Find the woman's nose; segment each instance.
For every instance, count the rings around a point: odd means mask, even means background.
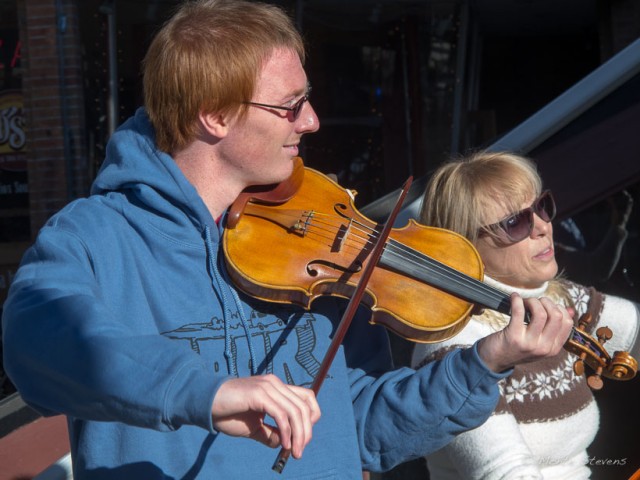
[[[540,217],[536,212],[533,216],[534,222],[532,233],[533,236],[540,236],[546,234],[550,234],[552,231],[552,222],[547,222]]]

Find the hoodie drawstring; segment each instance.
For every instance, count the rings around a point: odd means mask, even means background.
[[[222,275],[217,265],[218,261],[218,250],[214,247],[209,226],[205,226],[205,243],[209,267],[212,277],[212,285],[215,292],[218,285],[221,297],[220,299],[223,309],[223,315],[225,338],[225,348],[224,353],[227,364],[228,372],[232,372],[232,364],[231,337],[229,331],[229,324],[233,314],[230,310],[227,295],[227,291],[231,292],[241,323],[246,335],[250,358],[251,374],[256,376],[257,363],[247,320],[246,320],[242,303],[236,290],[230,287],[225,288],[225,284],[229,285],[231,284],[226,271],[223,269]]]

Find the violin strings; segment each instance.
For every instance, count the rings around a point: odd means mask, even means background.
[[[498,302],[505,297],[504,293],[484,283],[455,270],[450,267],[427,256],[420,252],[392,239],[390,242],[392,246],[396,247],[404,252],[407,257],[406,253],[419,259],[415,263],[426,268],[430,271],[435,271],[441,274],[445,273],[455,279],[460,281],[459,285],[466,287],[473,287],[483,291],[484,294]],[[578,343],[586,347],[601,358],[601,352],[595,346],[592,340],[587,337],[580,331],[572,326],[571,338]]]
[[[491,287],[480,281],[462,273],[412,248],[390,238],[384,251],[401,258],[404,261],[425,269],[426,271],[443,278],[447,278],[463,289],[470,290],[475,289],[498,303],[505,297],[504,293]],[[370,238],[376,239],[379,233],[377,229],[368,226],[357,221],[352,222],[359,227],[360,232],[368,231],[371,233],[365,238],[355,235],[355,238],[365,245],[373,243]],[[330,225],[338,231],[343,225],[339,217],[340,228]],[[332,219],[337,217],[331,215],[323,214],[323,215]],[[333,235],[335,232],[328,230]]]
[[[432,258],[425,254],[392,239],[389,243],[389,250],[391,254],[396,255],[407,261],[424,268],[428,271],[438,275],[450,277],[458,285],[464,288],[478,290],[485,295],[498,303],[505,297],[504,293],[487,285],[481,281],[456,270],[441,262]]]
[[[390,246],[404,253],[392,253],[406,259],[412,257],[417,260],[410,259],[409,261],[425,268],[431,272],[435,272],[441,275],[445,274],[451,277],[457,285],[467,288],[473,287],[481,291],[488,297],[499,303],[506,296],[503,292],[458,271],[414,249],[392,239],[389,241]],[[599,358],[602,358],[602,352],[595,346],[593,341],[576,328],[572,326],[571,335],[571,339],[575,342],[587,348]]]
[[[469,291],[474,289],[498,303],[505,297],[503,293],[428,256],[414,249],[390,238],[384,251],[405,261],[422,268],[436,276],[447,279],[463,289]],[[345,234],[350,237],[345,239],[343,245],[352,246],[359,251],[372,244],[379,234],[378,230],[353,219],[348,219],[350,223],[345,229]],[[315,227],[327,233],[327,239],[332,240],[344,225],[343,219],[334,215],[312,211],[302,214],[308,219],[303,223],[308,227]],[[351,245],[349,241],[355,239],[357,246]],[[325,220],[324,222],[314,222],[314,218]],[[330,222],[338,219],[338,226]],[[354,230],[366,236],[354,234]],[[320,223],[326,228],[320,228]],[[308,228],[306,232],[312,232]]]
[[[309,219],[317,219],[317,222],[307,220],[304,223],[306,227],[316,227],[316,231],[309,228],[305,228],[305,233],[314,233],[319,235],[319,232],[326,233],[326,238],[331,246],[335,241],[337,235],[343,228],[345,235],[344,240],[341,244],[348,247],[354,248],[360,251],[373,245],[372,237],[374,240],[379,232],[356,220],[350,219],[350,224],[346,229],[342,218],[332,214],[327,214],[314,211],[309,212],[304,212],[303,216]],[[326,221],[327,219],[331,221],[337,219],[337,224]],[[367,230],[372,233],[366,233]],[[355,238],[356,242],[352,242]]]
[[[447,279],[463,289],[470,290],[474,289],[499,304],[506,297],[505,293],[459,271],[421,252],[393,239],[389,239],[384,251],[383,256],[387,253],[400,258],[404,261],[425,269],[429,273]],[[307,227],[304,234],[313,233],[328,241],[330,247],[335,240],[335,236],[344,226],[344,219],[349,220],[349,227],[345,228],[345,238],[341,245],[361,251],[368,246],[372,246],[374,241],[380,233],[377,229],[369,226],[355,219],[314,211],[305,211],[302,216],[307,219],[304,223]],[[600,357],[600,352],[588,338],[584,337],[579,330],[573,327],[571,338],[588,348]],[[332,221],[337,219],[337,225]]]
[[[404,260],[427,270],[439,276],[450,275],[459,285],[469,288],[476,285],[488,294],[494,294],[496,299],[501,299],[504,295],[487,286],[483,283],[461,273],[401,243],[391,239],[385,249],[389,254],[398,256]],[[332,243],[335,239],[335,235],[344,226],[343,219],[334,215],[313,211],[305,211],[302,216],[308,219],[303,224],[307,227],[316,227],[316,231],[306,227],[305,232],[319,234],[318,231],[328,234],[324,237]],[[357,229],[349,228],[344,229],[347,237],[342,245],[353,247],[359,251],[371,245],[379,233],[377,229],[368,226],[356,220],[349,219],[352,225],[356,225]],[[338,226],[327,221],[337,219]],[[362,233],[367,237],[354,234],[353,230]],[[347,240],[357,240],[355,245]],[[315,222],[309,219],[325,220]]]

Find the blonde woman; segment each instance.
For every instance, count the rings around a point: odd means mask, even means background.
[[[485,266],[485,283],[508,294],[516,291],[523,297],[548,297],[557,303],[575,309],[576,319],[586,312],[592,313],[591,332],[603,325],[609,326],[615,335],[604,345],[610,353],[616,350],[630,351],[635,358],[638,354],[638,310],[633,302],[601,293],[558,276],[558,265],[555,258],[552,220],[556,212],[552,193],[543,189],[542,181],[532,160],[508,152],[481,152],[443,164],[432,176],[426,190],[420,218],[421,223],[454,231],[468,238],[478,250]],[[574,356],[563,349],[557,356],[514,367],[512,374],[500,382],[501,397],[494,413],[483,425],[458,436],[444,448],[427,457],[431,480],[465,479],[566,479],[577,480],[591,477],[586,450],[596,435],[599,421],[598,408],[584,375],[578,377],[573,371]],[[416,345],[412,359],[413,366],[418,367],[444,355],[453,349],[474,344],[479,339],[503,330],[510,320],[507,316],[488,309],[472,317],[461,333],[442,343]]]

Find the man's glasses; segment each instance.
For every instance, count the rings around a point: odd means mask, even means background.
[[[534,201],[531,207],[527,208],[515,213],[496,223],[481,228],[479,233],[492,233],[506,243],[516,243],[522,241],[530,235],[533,229],[534,223],[533,213],[539,216],[542,220],[548,223],[554,219],[556,214],[556,206],[550,190],[546,190],[538,197]]]
[[[307,102],[309,98],[309,94],[308,93],[301,97],[292,107],[279,106],[249,101],[244,103],[251,105],[263,107],[273,109],[284,110],[292,113],[293,121],[297,120],[298,117],[303,107],[305,102]]]

